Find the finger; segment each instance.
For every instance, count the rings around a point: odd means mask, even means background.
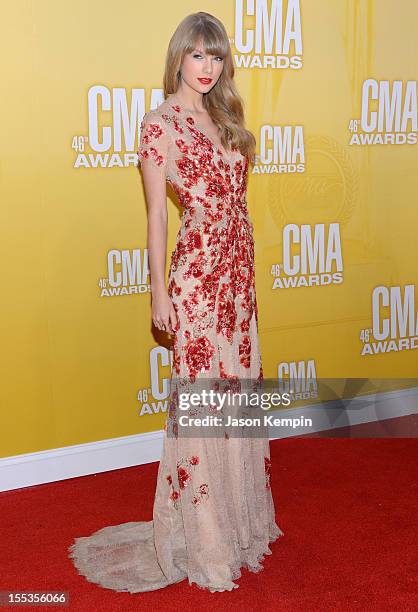
[[[174,310],[173,309],[170,313],[170,322],[171,332],[169,333],[174,333],[174,330],[176,326],[176,314]]]

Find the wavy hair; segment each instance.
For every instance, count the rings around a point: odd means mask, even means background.
[[[185,55],[192,52],[200,42],[207,54],[223,57],[223,70],[216,84],[207,94],[203,94],[203,104],[215,124],[220,130],[222,146],[226,149],[230,147],[237,147],[250,163],[254,163],[254,155],[256,144],[255,136],[245,128],[243,102],[237,90],[234,80],[235,70],[230,45],[225,27],[220,20],[208,13],[200,11],[189,15],[182,20],[176,29],[169,42],[166,58],[163,85],[165,97],[176,92],[181,80],[180,69]]]

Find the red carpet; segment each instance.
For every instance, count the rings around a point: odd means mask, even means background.
[[[416,439],[349,439],[295,438],[271,442],[272,464],[272,485],[278,521],[286,535],[270,546],[273,554],[265,559],[263,572],[255,575],[245,570],[238,581],[240,588],[228,593],[208,593],[184,582],[156,592],[141,594],[116,593],[93,585],[77,574],[66,552],[75,536],[87,535],[106,525],[152,518],[152,506],[157,470],[157,463],[8,492],[0,494],[2,535],[0,558],[1,571],[0,590],[64,590],[70,592],[70,610],[124,612],[146,608],[166,610],[245,610],[250,609],[295,611],[418,610],[418,455]],[[48,609],[44,607],[24,607],[28,610]]]

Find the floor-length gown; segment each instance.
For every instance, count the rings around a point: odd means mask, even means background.
[[[204,377],[227,381],[246,379],[262,381],[263,375],[258,336],[257,304],[255,291],[253,226],[248,215],[246,198],[248,162],[238,149],[224,151],[177,102],[175,94],[170,94],[158,108],[146,113],[141,124],[141,136],[138,154],[141,164],[150,163],[164,174],[184,209],[169,272],[168,288],[178,319],[174,335],[170,405],[164,429],[163,453],[159,467],[152,521],[131,522],[103,528],[88,537],[78,537],[69,548],[69,554],[79,572],[92,582],[117,591],[137,592],[154,590],[185,579],[211,591],[231,590],[239,586],[232,581],[240,577],[242,566],[255,573],[264,568],[260,562],[271,553],[269,544],[284,534],[276,523],[270,480],[270,453],[268,437],[239,438],[230,436],[186,437],[178,435],[178,407],[175,400],[179,381],[198,381]]]

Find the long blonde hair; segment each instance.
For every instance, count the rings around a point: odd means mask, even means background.
[[[252,133],[244,127],[244,121],[243,102],[237,90],[234,80],[235,70],[230,45],[225,27],[220,20],[208,13],[200,11],[189,15],[181,21],[170,40],[167,52],[163,84],[165,97],[176,92],[181,79],[180,70],[184,56],[192,51],[200,41],[206,53],[224,58],[222,72],[216,84],[208,93],[203,95],[203,104],[213,121],[220,131],[222,146],[226,149],[230,147],[237,147],[246,158],[253,164],[256,141]]]

